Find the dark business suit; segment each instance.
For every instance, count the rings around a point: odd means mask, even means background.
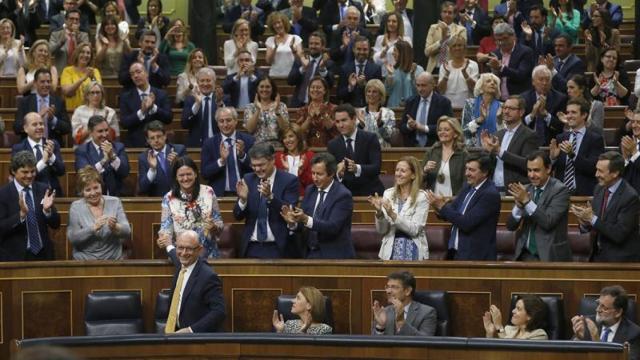
[[[280,214],[281,210],[283,206],[296,206],[298,199],[298,181],[296,176],[277,169],[272,188],[273,199],[267,201],[268,215],[268,226],[274,237],[275,241],[280,257],[293,257],[296,252],[289,241],[289,230],[286,223]],[[257,223],[260,199],[261,194],[257,191],[260,180],[254,173],[249,173],[244,176],[244,180],[249,190],[246,207],[243,211],[236,201],[234,208],[233,213],[236,220],[245,220],[245,224],[242,238],[240,241],[240,257],[247,257],[247,250]]]
[[[240,79],[236,81],[235,78],[236,74],[231,74],[226,77],[223,83],[223,90],[225,98],[224,101],[225,105],[229,106],[238,107],[238,102],[240,97],[241,83]],[[260,81],[262,76],[260,72],[256,70],[253,76],[249,79],[248,84],[248,97],[250,102],[253,102],[255,98],[258,84]]]
[[[630,344],[629,353],[629,360],[636,360],[640,359],[640,326],[628,319],[625,314],[623,314],[617,330],[612,340],[613,343],[622,344],[627,342]],[[587,326],[585,328],[585,332],[584,339],[591,339],[591,335]],[[598,327],[598,333],[602,336],[603,324],[598,324],[596,323]],[[595,321],[595,316],[590,316],[591,320]]]
[[[434,92],[432,94],[429,109],[427,115],[427,124],[429,131],[427,134],[427,147],[433,145],[437,139],[437,122],[440,117],[445,115],[449,116],[453,116],[453,112],[450,100],[447,98]],[[405,109],[400,126],[400,131],[403,135],[404,145],[413,147],[418,146],[416,138],[416,130],[412,130],[407,127],[407,123],[410,115],[416,122],[420,122],[418,118],[418,109],[422,99],[419,95],[415,95],[407,100],[405,104]]]
[[[635,190],[623,179],[617,190],[609,196],[609,201],[603,216],[599,216],[604,198],[604,188],[599,185],[595,187],[592,203],[593,214],[599,217],[592,227],[597,233],[591,237],[594,241],[590,258],[593,262],[635,262],[640,260],[640,242],[639,225],[640,201]]]
[[[208,135],[209,125],[213,130],[213,134],[218,134],[219,130],[215,116],[217,110],[217,106],[214,94],[209,94],[210,98],[209,104],[210,124],[203,118],[204,106],[204,99],[201,104],[197,113],[198,114],[193,114],[192,108],[196,100],[194,96],[190,95],[185,98],[184,104],[181,117],[181,125],[183,129],[188,129],[188,136],[186,145],[189,147],[199,147],[203,146],[204,141],[208,139]]]
[[[40,20],[40,24],[49,23],[49,19],[59,13],[63,8],[63,1],[55,0],[50,0],[48,8],[46,7],[45,0],[38,0],[37,12]]]
[[[112,142],[114,152],[120,160],[120,166],[116,171],[108,162],[104,167],[105,170],[102,174],[102,179],[104,184],[103,193],[115,196],[119,196],[123,186],[123,182],[129,174],[130,169],[127,156],[124,145],[118,142]],[[76,171],[88,165],[95,167],[95,164],[102,160],[99,154],[95,149],[93,140],[77,147],[75,150],[75,167]]]
[[[424,336],[434,336],[436,331],[437,321],[437,315],[436,311],[433,307],[414,301],[412,301],[409,307],[406,319],[402,327],[396,332],[396,313],[393,305],[386,306],[384,311],[386,312],[387,320],[385,327],[384,335]]]
[[[507,88],[509,95],[517,95],[531,89],[531,73],[537,61],[532,50],[529,47],[516,43],[510,57],[508,66],[506,66],[496,74],[500,78],[507,77]],[[493,54],[501,61],[502,57],[502,53],[499,48],[493,51]]]
[[[328,45],[330,49],[329,53],[332,60],[335,62],[337,67],[352,61],[355,59],[354,53],[355,39],[354,36],[347,47],[341,49],[342,43],[342,36],[345,31],[350,32],[346,27],[340,27],[328,34]],[[371,42],[369,33],[364,25],[359,25],[355,31],[357,31],[359,35],[367,38]]]
[[[626,164],[624,172],[624,178],[636,191],[640,193],[640,160],[636,159],[635,161],[630,161]]]
[[[511,231],[516,231],[516,250],[514,260],[518,260],[527,245],[531,228],[535,226],[535,241],[537,246],[538,256],[541,261],[572,261],[572,255],[571,248],[567,238],[568,215],[570,191],[562,182],[550,177],[536,204],[536,209],[530,216],[523,208],[522,217],[518,220],[511,215],[508,219],[506,226]],[[534,185],[528,184],[527,189],[530,200],[534,200]]]
[[[123,127],[129,131],[123,143],[128,147],[146,147],[146,140],[144,132],[144,128],[146,124],[152,121],[157,120],[165,124],[169,124],[173,121],[173,116],[171,108],[171,103],[166,93],[162,90],[152,86],[150,90],[155,96],[155,104],[158,110],[153,114],[147,114],[143,121],[140,120],[137,113],[141,108],[141,99],[137,88],[132,88],[123,92],[120,97],[120,122]]]
[[[51,94],[49,97],[49,106],[55,106],[55,117],[57,121],[54,127],[51,119],[47,119],[48,134],[50,139],[56,140],[60,144],[64,144],[64,135],[71,133],[71,127],[64,101],[56,95]],[[31,94],[25,97],[24,97],[19,100],[14,124],[14,133],[20,135],[22,139],[26,138],[26,134],[23,129],[24,125],[24,117],[31,112],[38,112],[37,99],[37,94]]]
[[[527,170],[527,156],[538,149],[539,145],[539,140],[535,132],[521,123],[516,130],[511,140],[507,149],[503,153],[501,159],[503,162],[503,172],[504,178],[503,180],[505,187],[512,183],[518,182],[523,183],[528,183]],[[500,129],[497,134],[500,144],[506,132],[506,129]]]
[[[26,12],[23,10],[17,10],[16,0],[6,0],[2,3],[9,3],[6,6],[10,9],[11,13],[7,16],[14,24],[16,29],[15,33],[17,36],[22,35],[25,37],[25,41],[24,45],[28,47],[32,45],[37,39],[36,31],[40,26],[40,17],[37,12],[37,7],[30,9]],[[29,3],[24,0],[25,6]]]
[[[151,86],[160,89],[168,86],[171,80],[170,73],[170,64],[166,55],[162,53],[159,53],[156,62],[158,66],[157,71],[149,70],[148,79]],[[123,59],[121,63],[118,78],[120,84],[126,88],[133,88],[134,85],[129,72],[130,66],[135,62],[137,62],[138,55],[140,50],[135,50],[127,54],[123,54]],[[158,43],[159,43],[161,39],[157,39]]]
[[[441,208],[439,214],[443,219],[449,221],[458,228],[458,248],[456,253],[455,260],[496,260],[497,255],[496,240],[496,231],[501,205],[500,195],[492,181],[487,179],[471,198],[464,213],[458,210],[461,206],[467,193],[471,190],[471,186],[467,184],[454,200]]]
[[[341,20],[340,17],[340,9],[337,0],[327,0],[327,1],[322,8],[319,13],[320,23],[324,31],[327,36],[333,32],[332,26],[335,24],[339,24]],[[355,6],[360,12],[360,26],[364,27],[365,25],[362,6],[358,3],[353,1],[347,0],[345,3],[344,15],[346,19],[346,9],[350,6]]]
[[[567,99],[566,95],[552,88],[549,93],[546,94],[546,104],[545,108],[551,117],[550,123],[546,125],[544,130],[545,138],[540,140],[542,145],[545,146],[549,144],[551,139],[554,138],[564,130],[564,123],[558,119],[556,114],[561,111],[564,112],[566,108]],[[533,107],[537,100],[536,90],[531,89],[521,94],[524,99],[526,104],[525,109],[525,114],[527,115],[531,114]],[[532,117],[528,126],[536,132],[536,118]]]
[[[307,104],[301,101],[300,102],[300,97],[304,96],[304,92],[308,90],[304,83],[306,72],[301,73],[300,71],[301,63],[296,58],[288,76],[287,81],[290,86],[295,86],[295,89],[290,99],[289,107],[295,108],[302,107]],[[320,76],[326,81],[330,90],[333,86],[334,76],[333,72],[330,70],[333,66],[333,62],[329,60],[325,65],[326,69],[325,77],[320,75],[318,63],[322,57],[320,55],[316,60],[315,69],[309,81],[316,76]]]
[[[52,164],[46,163],[44,169],[36,174],[35,181],[46,184],[56,191],[56,196],[60,197],[64,196],[58,177],[65,175],[65,169],[63,159],[60,150],[60,146],[57,141],[53,140],[54,144],[54,148],[53,155],[55,155],[55,160]],[[28,151],[33,154],[34,152],[27,138],[22,141],[12,146],[12,157],[17,153],[21,151]],[[41,146],[41,151],[43,151]]]
[[[587,129],[584,135],[577,153],[573,160],[574,162],[576,188],[573,195],[578,196],[591,196],[597,181],[595,177],[596,164],[600,155],[604,152],[604,140],[601,134]],[[567,157],[565,153],[561,151],[553,166],[554,170],[554,176],[561,181],[564,181]],[[569,141],[570,135],[568,131],[557,136],[556,139],[558,145],[564,141]]]
[[[346,63],[341,67],[337,92],[338,98],[345,103],[349,103],[355,107],[362,107],[366,105],[365,94],[365,86],[368,81],[372,79],[376,79],[383,80],[380,66],[376,64],[371,60],[368,59],[364,67],[365,84],[361,85],[357,84],[350,92],[349,87],[349,76],[352,74],[358,74],[355,61],[351,61]]]
[[[301,17],[297,24],[300,24],[299,32],[297,32],[294,26],[292,23],[290,33],[299,35],[302,38],[304,47],[307,47],[310,34],[318,29],[319,23],[316,12],[312,7],[303,6],[301,10]],[[280,11],[286,15],[289,20],[292,21],[292,11],[290,7]]]
[[[525,34],[521,32],[519,39],[520,39],[520,43],[530,48],[533,52],[536,59],[540,56],[545,56],[548,54],[555,55],[554,40],[560,33],[556,30],[551,28],[547,35],[544,34],[544,30],[540,30],[542,33],[542,43],[536,43],[536,29],[533,27],[531,27],[532,31],[531,39],[527,40]]]
[[[0,231],[1,236],[0,247],[0,261],[24,261],[28,259],[41,260],[54,260],[54,247],[49,237],[48,228],[57,229],[60,225],[60,217],[55,207],[51,207],[51,216],[46,217],[43,212],[42,201],[48,186],[37,182],[32,182],[32,191],[33,199],[40,237],[43,246],[41,251],[36,256],[27,252],[27,225],[26,221],[20,222],[19,195],[14,180],[0,188]]]
[[[150,167],[147,159],[149,151],[153,151],[150,149],[146,149],[139,154],[138,159],[138,194],[145,196],[164,196],[170,189],[172,181],[171,176],[171,165],[166,160],[169,154],[174,150],[177,154],[176,159],[186,155],[187,155],[186,149],[183,145],[177,144],[171,144],[167,143],[165,151],[166,173],[158,163],[156,169],[156,175],[153,181],[149,181],[147,174]]]
[[[342,180],[342,184],[349,189],[354,196],[367,196],[376,193],[381,194],[384,192],[384,188],[379,178],[381,163],[381,151],[379,142],[375,134],[361,130],[357,130],[355,142],[353,145],[353,159],[355,163],[361,166],[361,172],[360,177],[355,177],[354,173],[345,170],[344,177]],[[346,155],[346,144],[345,139],[341,134],[327,143],[327,151],[333,155],[338,162],[343,161]]]
[[[605,8],[609,12],[611,21],[611,26],[615,28],[619,28],[623,20],[623,13],[622,8],[620,5],[612,3],[607,1]],[[583,29],[589,28],[591,26],[592,20],[590,16],[591,12],[591,8],[587,6],[584,10],[582,17],[581,25]]]
[[[458,16],[456,22],[463,26],[467,29],[467,34],[468,44],[473,45],[479,45],[481,39],[486,36],[489,36],[491,32],[490,29],[490,20],[486,11],[480,7],[481,6],[476,5],[471,18],[476,23],[475,27],[471,27],[471,23],[467,28],[467,24],[460,21],[462,17]]]
[[[185,328],[190,327],[194,333],[207,332],[216,332],[221,330],[225,316],[225,311],[224,300],[222,292],[222,283],[218,276],[206,262],[199,257],[185,286],[181,297],[180,312],[177,316],[176,328]],[[175,248],[168,253],[170,258],[175,267],[175,272],[169,297],[172,299],[181,266],[181,264],[177,257]]]
[[[520,1],[516,3],[518,9],[515,14],[513,24],[510,24],[514,27],[515,35],[519,38],[522,31],[521,25],[524,20],[525,22],[529,12],[528,9],[531,4],[532,6],[534,2],[530,1]],[[506,18],[508,10],[507,1],[505,0],[494,7],[494,15],[500,15]],[[535,1],[542,7],[544,7],[543,1]],[[526,18],[523,14],[527,14]]]
[[[217,196],[223,196],[225,193],[225,188],[227,177],[227,172],[226,165],[221,167],[217,164],[220,157],[220,144],[222,140],[222,135],[218,133],[211,138],[204,141],[201,151],[201,165],[202,177],[207,180]],[[235,140],[242,140],[244,143],[244,151],[245,155],[243,159],[238,159],[237,154],[233,154],[236,158],[236,165],[239,175],[238,180],[242,179],[245,174],[252,172],[251,163],[248,153],[249,149],[253,146],[255,139],[251,135],[236,130],[235,135]],[[229,184],[233,189],[237,184]]]
[[[327,259],[346,259],[355,257],[355,251],[351,237],[351,226],[353,210],[353,197],[350,191],[339,182],[334,180],[322,203],[313,214],[318,195],[318,188],[313,185],[307,187],[301,206],[304,213],[313,217],[313,225],[311,229],[299,224],[295,230],[302,231],[302,237],[307,247],[306,258]]]
[[[553,76],[552,83],[553,88],[558,91],[562,93],[566,94],[567,90],[567,81],[574,75],[578,74],[583,75],[586,70],[586,67],[583,61],[576,55],[572,53],[564,60],[564,63],[560,69],[560,60],[557,56],[553,58],[554,63],[554,67],[557,71],[556,75]]]
[[[242,14],[242,7],[238,4],[229,9],[225,14],[222,26],[225,33],[231,33],[233,26],[237,20],[241,18]],[[251,34],[251,38],[256,39],[265,32],[264,22],[265,20],[263,14],[263,10],[258,8],[254,6],[251,6],[251,12],[256,11],[258,14],[257,19],[250,26]]]

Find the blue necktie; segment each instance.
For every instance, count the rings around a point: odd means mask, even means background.
[[[608,337],[611,332],[611,329],[607,327],[603,330],[600,340],[602,341],[600,342],[608,342]]]
[[[462,214],[464,215],[466,208],[474,194],[476,190],[475,187],[471,187],[469,191],[466,195],[463,202],[462,203],[457,210]],[[448,243],[448,249],[455,249],[455,239],[458,232],[458,228],[454,225],[452,228],[451,232],[451,236]]]
[[[347,138],[346,141],[346,149],[345,158],[347,158],[351,160],[354,160],[354,154],[353,147],[352,142],[353,144],[353,139],[351,138]]]
[[[308,247],[313,250],[318,248],[318,232],[310,229],[308,233]],[[313,211],[312,218],[315,218],[315,215],[321,207],[324,201],[324,196],[325,198],[326,191],[318,189],[317,203]]]
[[[40,144],[36,144],[35,146],[36,154],[36,160],[39,161],[43,158],[42,152],[40,148],[41,146]]]
[[[24,193],[24,197],[28,210],[26,217],[27,229],[29,246],[32,253],[37,255],[42,249],[42,244],[38,228],[37,220],[34,203],[31,194],[29,186],[23,189]]]
[[[236,193],[236,185],[238,180],[237,173],[237,169],[236,156],[233,145],[233,138],[227,138],[226,141],[229,152],[226,163],[227,173],[227,177],[229,185],[229,190]]]
[[[417,119],[415,119],[417,123],[422,124],[426,127],[427,121],[427,114],[428,100],[425,98],[421,99],[422,107],[419,114]],[[416,130],[416,138],[419,146],[423,147],[426,146],[427,140],[427,134],[419,130]]]
[[[267,237],[267,220],[268,216],[267,199],[260,194],[258,194],[259,198],[258,210],[257,219],[257,240],[261,242],[266,241]]]
[[[166,159],[163,151],[161,151],[157,153],[158,163],[161,169],[164,173],[165,175],[169,174],[167,173],[166,164]]]

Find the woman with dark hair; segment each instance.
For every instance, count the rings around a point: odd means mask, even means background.
[[[283,143],[283,150],[275,152],[275,167],[297,176],[300,184],[300,196],[304,195],[306,187],[313,182],[311,175],[311,163],[314,153],[305,147],[304,135],[299,126],[295,124],[291,125],[281,130],[280,135],[281,142]]]
[[[198,86],[196,76],[197,72],[202,68],[208,66],[208,60],[202,48],[196,48],[192,50],[187,59],[184,71],[177,76],[177,86],[175,103],[178,104],[184,102],[185,98],[193,93],[197,93]]]
[[[170,63],[170,72],[171,76],[177,76],[184,71],[189,55],[195,48],[194,44],[188,40],[185,23],[182,19],[175,19],[170,23],[170,27],[160,44],[159,51],[166,54]]]
[[[587,71],[592,72],[596,70],[596,67],[603,51],[610,48],[615,48],[619,53],[621,44],[619,30],[612,27],[610,15],[607,10],[599,8],[593,11],[591,16],[592,20],[591,28],[584,30],[585,46],[585,55]]]
[[[393,48],[393,56],[394,60],[393,64],[387,63],[385,67],[387,74],[385,80],[385,84],[388,94],[387,107],[391,108],[404,106],[404,102],[416,94],[417,92],[415,80],[424,70],[420,65],[416,64],[413,60],[413,49],[410,43],[403,40],[398,40]]]
[[[298,119],[296,122],[300,127],[306,139],[306,144],[310,147],[325,147],[329,141],[339,134],[333,119],[333,112],[336,105],[329,102],[329,96],[330,90],[326,80],[319,76],[315,76],[310,82],[308,91],[309,97],[309,103],[298,110]]]
[[[502,316],[500,311],[495,305],[491,305],[490,309],[486,311],[483,317],[484,326],[486,333],[486,337],[491,338],[497,337],[501,338],[512,339],[543,340],[548,340],[548,336],[545,330],[547,321],[547,316],[548,310],[547,306],[540,297],[533,295],[524,295],[519,297],[512,312],[511,325],[502,326]]]
[[[589,91],[586,77],[580,74],[574,74],[567,82],[567,93],[569,100],[578,98],[582,98],[588,101],[591,105],[591,106],[587,123],[590,128],[602,133],[604,122],[604,104],[599,100],[593,100]],[[564,113],[557,114],[559,119],[566,124]]]
[[[103,22],[106,18],[110,17],[114,17],[116,23],[117,29],[117,34],[120,39],[124,41],[125,39],[128,43],[129,31],[129,23],[124,19],[125,15],[119,7],[116,1],[110,0],[105,3],[102,9],[101,14],[101,18]],[[96,28],[95,38],[97,44],[100,41],[101,31],[103,24],[98,24]]]
[[[411,37],[405,36],[403,20],[403,16],[395,12],[389,12],[386,17],[386,25],[384,28],[384,34],[380,35],[376,38],[375,44],[373,48],[373,58],[374,62],[381,66],[388,64],[392,66],[395,64],[395,60],[393,56],[393,49],[398,40],[403,40],[407,42],[411,45],[412,41]]]
[[[71,60],[72,65],[66,66],[63,70],[60,79],[61,89],[64,96],[67,111],[72,111],[83,104],[85,100],[84,91],[85,87],[92,82],[102,83],[101,74],[99,69],[93,67],[93,55],[92,48],[90,43],[79,43],[76,47]]]
[[[266,76],[259,81],[254,102],[250,104],[245,108],[244,115],[244,124],[248,132],[254,136],[257,142],[269,142],[275,147],[282,147],[278,137],[279,131],[289,125],[289,116],[286,104],[280,101],[280,96],[275,81],[271,78]]]
[[[168,17],[162,15],[163,8],[161,0],[149,0],[147,3],[147,14],[145,17],[141,17],[137,26],[136,39],[140,40],[145,31],[150,30],[155,31],[157,40],[163,39],[169,28],[170,21]],[[159,46],[159,40],[157,45]]]
[[[578,37],[578,32],[581,22],[581,14],[579,10],[574,9],[573,0],[551,0],[550,3],[549,15],[547,19],[547,24],[551,29],[555,29],[559,33],[565,33],[571,37],[573,44],[577,43]]]
[[[172,165],[171,176],[172,181],[171,190],[163,197],[162,204],[161,226],[159,233],[159,237],[167,237],[175,243],[176,235],[185,230],[192,230],[198,233],[199,241],[205,250],[201,256],[212,258],[220,257],[217,245],[218,237],[224,226],[216,196],[211,186],[200,184],[199,171],[194,161],[188,157],[182,157],[175,160]]]
[[[427,149],[423,162],[423,168],[426,185],[426,188],[431,190],[436,194],[446,196],[454,196],[458,194],[462,188],[465,180],[464,179],[465,165],[468,154],[465,148],[463,134],[458,120],[452,117],[444,116],[437,121],[437,129],[438,141],[431,147]]]
[[[594,99],[602,101],[606,106],[627,105],[630,92],[630,85],[628,75],[620,65],[620,56],[619,51],[613,48],[610,48],[603,51],[600,56],[600,61],[593,76],[594,78],[594,85],[591,89],[590,92]]]
[[[96,56],[95,60],[96,66],[104,76],[117,76],[123,56],[131,51],[128,35],[123,38],[118,27],[118,19],[112,16],[108,16],[103,19],[101,24],[97,33],[96,46]]]
[[[294,334],[298,334],[303,333],[317,335],[332,334],[332,328],[323,322],[325,315],[325,302],[323,294],[317,288],[308,286],[302,286],[299,290],[292,304],[291,313],[298,316],[300,319],[284,321],[282,314],[278,314],[278,310],[274,310],[272,320],[272,324],[277,333]]]

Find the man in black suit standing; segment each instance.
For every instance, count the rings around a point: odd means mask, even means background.
[[[522,30],[520,37],[521,43],[532,49],[536,60],[541,56],[544,57],[548,54],[554,55],[554,45],[553,41],[558,34],[558,31],[553,28],[547,26],[547,11],[544,7],[537,5],[532,5],[529,10],[529,21],[521,24]]]
[[[348,103],[337,106],[334,113],[336,126],[341,135],[331,140],[327,145],[327,150],[335,157],[338,162],[336,175],[339,181],[349,189],[353,196],[365,196],[384,193],[384,188],[379,178],[381,163],[381,152],[380,145],[375,134],[360,130],[356,126],[357,121],[355,108]]]
[[[219,133],[219,129],[216,123],[214,115],[219,107],[223,107],[223,96],[222,87],[216,87],[216,75],[213,69],[208,67],[202,67],[196,74],[196,78],[198,85],[198,91],[193,92],[193,94],[186,97],[182,111],[181,122],[182,128],[189,130],[188,137],[186,145],[190,147],[201,147],[206,140]]]
[[[573,331],[576,339],[587,341],[606,342],[622,344],[628,343],[630,345],[629,350],[629,359],[634,360],[638,360],[640,356],[640,326],[631,321],[627,315],[628,307],[628,296],[624,288],[619,285],[614,285],[602,288],[597,304],[595,318],[591,316],[586,317],[582,315],[575,316],[571,319]]]
[[[587,128],[586,123],[590,107],[588,101],[581,99],[571,99],[566,106],[566,118],[569,130],[559,135],[551,141],[549,152],[554,165],[555,177],[564,183],[571,191],[573,195],[582,196],[591,196],[596,182],[596,165],[598,158],[604,151],[604,140],[601,134]]]
[[[479,5],[477,0],[464,0],[464,7],[458,13],[458,23],[466,28],[467,34],[467,45],[479,45],[482,37],[490,35],[490,27],[488,15]]]
[[[57,96],[51,93],[51,74],[49,69],[42,68],[37,70],[34,76],[34,80],[36,92],[20,99],[17,110],[14,125],[14,133],[21,135],[23,139],[27,136],[24,130],[24,119],[26,114],[33,112],[38,113],[44,121],[45,125],[44,134],[45,138],[56,140],[60,144],[64,144],[63,136],[70,133],[71,127],[68,117],[65,104],[63,100]]]
[[[145,126],[146,142],[150,146],[138,155],[138,194],[145,196],[164,196],[170,189],[172,181],[171,176],[171,171],[172,165],[175,159],[186,155],[186,148],[180,144],[172,144],[167,142],[167,136],[163,124],[158,121],[152,121]]]
[[[548,55],[544,58],[540,60],[540,64],[546,65],[552,72],[552,87],[559,92],[566,94],[567,92],[567,81],[574,75],[578,74],[583,75],[586,69],[584,62],[578,56],[573,53],[573,41],[570,36],[564,33],[560,33],[554,40],[555,56]]]
[[[523,93],[531,88],[531,72],[537,60],[534,56],[533,51],[529,48],[523,45],[517,43],[514,29],[508,23],[502,23],[495,26],[493,30],[496,44],[502,44],[496,50],[489,54],[489,59],[487,63],[492,72],[501,79],[501,96],[504,101],[511,95],[515,95]]]
[[[550,140],[554,138],[564,130],[564,123],[558,119],[557,114],[566,108],[567,96],[551,87],[552,73],[545,65],[538,65],[533,70],[531,75],[533,80],[533,89],[527,90],[522,95],[526,103],[524,123],[536,132],[541,145],[545,146],[549,144]]]
[[[406,101],[405,109],[399,131],[403,134],[405,146],[419,147],[430,146],[437,140],[437,121],[442,116],[453,116],[452,106],[449,99],[434,92],[435,81],[432,74],[423,71],[416,79],[417,95],[410,98]]]
[[[327,1],[322,8],[319,14],[320,22],[324,31],[328,36],[338,29],[346,26],[347,22],[349,22],[348,17],[348,8],[354,6],[359,11],[359,15],[356,26],[364,28],[365,24],[363,15],[362,7],[359,3],[352,0],[327,0]]]
[[[139,43],[141,49],[132,51],[123,55],[118,77],[119,83],[126,88],[130,88],[135,87],[129,72],[131,65],[136,62],[143,64],[148,76],[149,83],[154,87],[160,89],[168,86],[171,80],[170,73],[170,66],[168,58],[165,54],[159,52],[157,46],[160,39],[157,39],[157,35],[152,29],[144,32]]]
[[[251,30],[251,37],[254,39],[259,39],[257,38],[265,32],[265,19],[263,10],[255,6],[251,5],[251,0],[240,0],[238,5],[231,7],[225,14],[222,26],[225,33],[231,33],[234,23],[241,18],[249,21]]]
[[[624,169],[624,160],[618,152],[610,151],[600,155],[596,167],[596,176],[598,183],[595,188],[592,203],[585,206],[571,205],[571,212],[578,218],[581,232],[594,231],[592,250],[589,261],[602,262],[636,262],[640,260],[640,236],[639,232],[640,200],[637,193],[622,177]]]
[[[290,101],[289,106],[295,108],[305,106],[308,102],[308,87],[313,77],[319,76],[325,79],[329,88],[333,87],[334,76],[331,67],[333,67],[333,62],[329,59],[327,54],[323,53],[326,43],[326,38],[322,32],[316,31],[311,34],[308,41],[308,50],[309,56],[303,59],[297,58],[292,67],[287,80],[288,84],[296,87]]]
[[[360,37],[365,37],[369,42],[369,34],[364,25],[360,21],[362,14],[355,6],[349,6],[346,11],[346,19],[340,23],[339,27],[328,34],[330,42],[329,41],[331,59],[339,66],[349,63],[357,56],[355,53],[355,44]]]
[[[228,75],[225,79],[223,84],[224,100],[224,104],[228,106],[232,106],[238,109],[243,109],[249,104],[253,102],[255,98],[258,84],[261,78],[260,72],[256,68],[251,53],[246,50],[239,50],[237,56],[237,61],[239,69],[237,73]]]
[[[0,245],[0,261],[54,260],[54,247],[49,237],[48,228],[57,229],[60,225],[60,217],[54,205],[55,192],[42,183],[34,182],[36,175],[36,159],[30,151],[21,151],[11,158],[10,169],[13,180],[0,189],[0,231],[2,238]]]
[[[340,70],[339,84],[337,93],[339,98],[344,102],[352,104],[355,107],[362,107],[366,105],[365,96],[365,87],[367,82],[372,79],[376,79],[383,80],[382,76],[381,67],[370,60],[370,45],[368,39],[360,35],[355,41],[354,49],[355,57],[355,61],[350,61],[345,63]]]
[[[291,33],[300,36],[303,41],[303,46],[307,46],[310,35],[318,29],[319,24],[316,12],[313,8],[304,5],[303,0],[290,0],[291,6],[279,11],[282,13],[291,21]]]

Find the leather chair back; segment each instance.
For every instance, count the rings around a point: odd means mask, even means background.
[[[142,307],[139,291],[101,291],[87,294],[85,301],[85,334],[89,336],[98,335],[125,335],[143,333],[144,329],[142,315]]]
[[[276,308],[279,314],[282,314],[284,321],[298,319],[298,317],[291,313],[291,308],[296,295],[280,295],[277,299],[276,304]],[[334,328],[334,324],[332,306],[332,302],[330,298],[324,295],[325,305],[325,318],[322,322]]]
[[[594,296],[589,296],[583,297],[580,301],[578,314],[588,316],[592,316],[596,314],[597,300],[600,296],[596,295]],[[635,323],[637,314],[636,309],[636,301],[631,298],[628,298],[627,309],[624,314],[627,319]]]
[[[168,289],[163,289],[157,294],[156,299],[154,316],[155,332],[163,335],[169,311],[171,303],[170,290]]]
[[[550,340],[564,340],[564,318],[565,320],[564,312],[563,299],[559,296],[547,295],[539,296],[547,306],[547,326],[545,330]],[[524,294],[513,294],[511,300],[510,315],[515,307],[518,297]]]
[[[436,336],[449,336],[450,332],[449,298],[447,291],[437,290],[431,291],[415,291],[413,300],[432,307],[436,310],[437,316]]]

